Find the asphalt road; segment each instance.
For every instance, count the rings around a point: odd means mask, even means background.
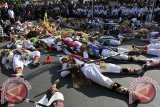
[[[30,67],[25,67],[24,73],[25,79],[29,81],[32,86],[32,90],[29,93],[28,99],[29,98],[33,100],[38,101],[43,97],[45,91],[51,86],[52,82],[58,78],[60,78],[60,83],[58,87],[59,91],[63,93],[64,94],[65,102],[65,107],[160,107],[160,92],[158,91],[157,91],[155,99],[151,102],[147,104],[132,104],[130,105],[127,97],[111,91],[105,88],[98,85],[86,86],[84,86],[79,89],[74,89],[72,86],[72,80],[70,76],[68,76],[65,78],[61,78],[58,72],[56,71],[61,69],[61,66],[57,63],[58,61],[58,54],[62,54],[64,53],[59,53],[55,51],[51,53],[43,53],[41,58],[41,62],[43,62],[47,57],[49,54],[52,58],[52,63],[47,65],[43,65],[41,64],[38,68],[32,69],[28,68]],[[133,76],[129,75],[109,74],[103,74],[105,75],[113,79],[113,80],[122,84],[126,87],[129,87],[131,82],[139,76]],[[146,77],[150,77],[152,78],[160,84],[160,80],[159,75],[160,77],[160,71],[158,70],[150,70],[141,75],[140,74],[141,78],[142,76]],[[1,84],[6,81],[5,80],[9,78],[10,74],[14,71],[10,70],[6,70],[2,67],[1,66],[0,79],[0,84]],[[140,68],[141,65],[135,64],[136,63],[120,62],[113,62],[123,67],[127,67]],[[142,43],[138,42],[138,39],[135,40],[130,42],[127,42],[123,43],[121,47],[125,47],[126,48],[131,49],[131,43],[134,43],[140,45],[145,45]],[[35,107],[35,105],[28,103],[24,102],[22,103],[17,105],[17,107]],[[3,42],[5,43],[0,43],[0,48],[4,48],[7,43],[8,42]],[[145,57],[141,55],[140,58],[147,58]]]

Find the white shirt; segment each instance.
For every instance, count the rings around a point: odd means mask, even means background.
[[[14,15],[14,11],[10,9],[9,8],[8,13],[10,17],[10,18],[14,18],[15,16]]]

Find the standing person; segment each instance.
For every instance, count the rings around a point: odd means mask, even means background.
[[[11,7],[8,9],[8,13],[10,20],[11,24],[13,25],[15,22],[15,14],[12,8]]]

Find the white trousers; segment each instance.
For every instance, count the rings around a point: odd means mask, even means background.
[[[128,60],[128,57],[127,52],[129,52],[129,50],[122,48],[117,48],[118,51],[117,52],[107,49],[103,49],[102,54],[101,52],[102,56],[107,57],[112,57],[113,59],[117,59]],[[117,55],[118,54],[120,55]],[[115,56],[114,57],[114,55],[115,55]]]
[[[42,41],[48,45],[49,46],[51,46],[51,44],[55,44],[55,38],[48,37],[50,38],[41,39],[41,41]]]
[[[63,57],[61,57],[60,56],[59,61],[62,65],[62,70],[66,70],[61,72],[61,77],[64,77],[68,75],[69,73],[70,75],[70,71],[64,69],[68,68],[68,63],[62,63],[62,61],[61,61]],[[84,62],[79,60],[75,58],[74,58],[77,63],[81,65],[85,63]]]
[[[103,75],[102,73],[110,72],[113,73],[120,73],[121,67],[117,65],[113,64],[108,64],[110,63],[106,64],[106,69],[101,69],[100,66],[93,64],[85,64],[85,66],[81,68],[82,71],[86,77],[90,79],[96,83],[106,87],[109,88],[111,87],[114,82],[109,78]],[[70,73],[70,71],[66,71],[68,70],[61,72],[61,77],[64,77]],[[62,65],[62,69],[66,69],[67,67],[67,63],[66,63]]]
[[[14,71],[18,68],[20,67],[23,71],[24,65],[27,66],[30,62],[31,64],[32,60],[23,60],[21,55],[17,54],[15,54],[13,58],[13,69]],[[39,56],[40,58],[40,52],[38,51],[33,51],[35,52],[30,52],[29,55],[32,59],[36,56]]]
[[[111,39],[109,40],[111,45],[116,46],[120,45],[121,43],[122,42],[114,39]]]
[[[151,55],[160,56],[160,49],[148,49],[147,52],[147,54]]]
[[[105,68],[102,69],[100,66],[92,63],[90,64],[85,64],[81,69],[83,73],[86,77],[90,79],[96,83],[106,87],[108,88],[112,88],[111,87],[114,82],[109,78],[103,75],[102,73],[108,73],[106,72],[115,73],[120,73],[121,69],[121,67],[117,65],[108,63],[103,64],[105,65]],[[64,77],[68,75],[71,72],[67,70],[62,72],[61,73],[61,77]],[[62,64],[62,70],[66,69],[68,64],[69,63],[66,63]],[[76,62],[80,63],[78,64],[82,64],[85,62],[80,61],[75,58]],[[59,60],[60,60],[60,63],[62,63],[61,61],[61,57]]]
[[[82,71],[86,77],[90,79],[96,83],[106,87],[108,88],[112,88],[110,87],[112,86],[114,82],[109,78],[103,75],[102,73],[108,72],[119,73],[120,73],[121,67],[117,66],[119,65],[111,64],[106,64],[106,69],[101,69],[98,65],[92,64],[85,64],[84,67],[81,68]]]
[[[160,57],[154,57],[156,58],[151,58],[147,59],[147,61],[151,61],[160,62]]]
[[[148,50],[153,49],[160,49],[160,44],[156,43],[157,44],[151,44],[147,45],[147,48]]]
[[[147,45],[147,54],[151,55],[160,56],[160,44],[156,43],[157,44],[151,44]]]

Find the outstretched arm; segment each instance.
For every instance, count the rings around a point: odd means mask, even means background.
[[[67,65],[69,64],[65,63],[62,65],[62,70],[66,70],[61,72],[61,77],[64,77],[68,75],[69,73],[70,75],[70,71],[64,69],[67,69]]]

